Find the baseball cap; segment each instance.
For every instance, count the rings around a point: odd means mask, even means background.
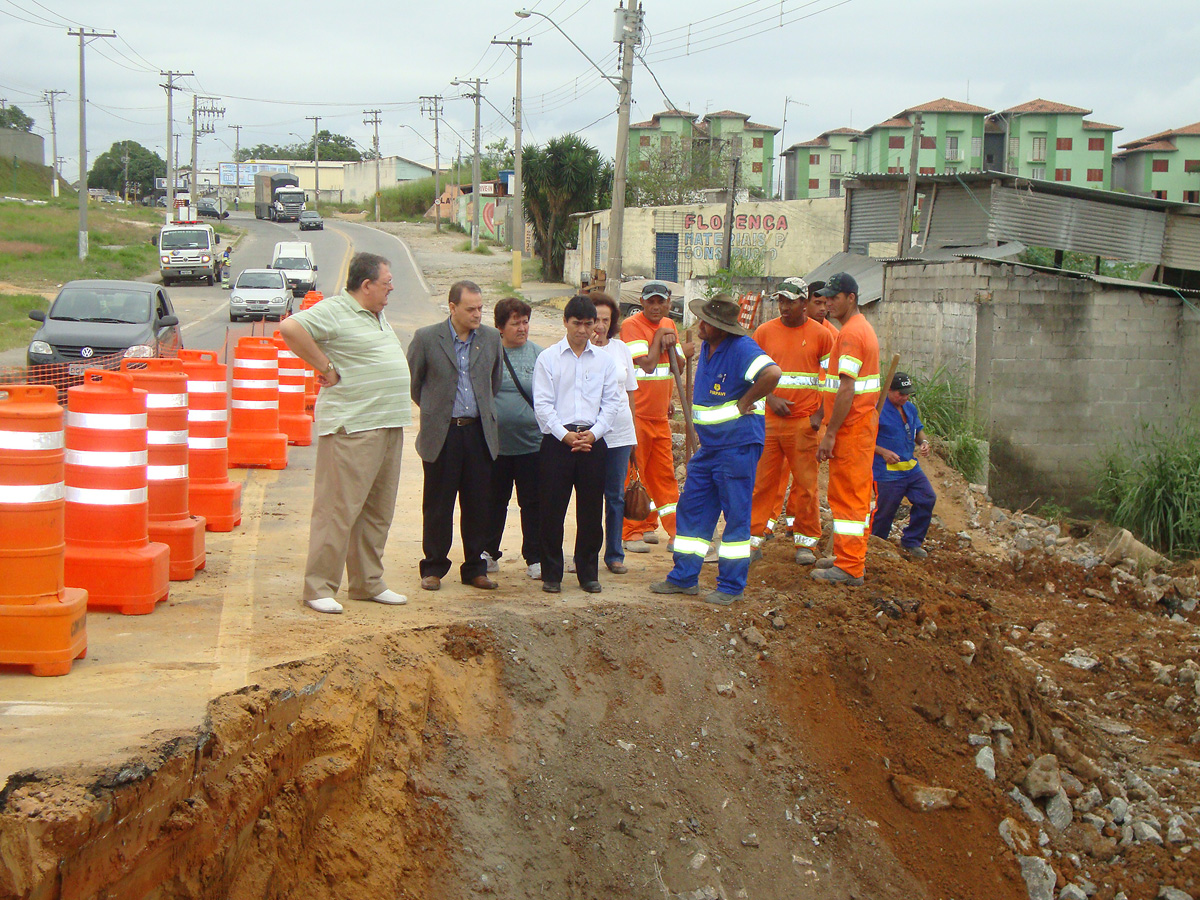
[[[809,284],[809,298],[818,295],[825,286],[826,282],[822,280],[818,280]]]
[[[650,281],[645,284],[640,292],[643,299],[655,296],[669,298],[671,293],[670,288],[664,283],[660,281]]]
[[[791,300],[806,299],[808,295],[809,289],[804,279],[797,277],[790,277],[777,285],[771,292],[771,297],[780,296],[785,296]]]
[[[857,295],[859,289],[857,283],[854,278],[847,273],[841,272],[831,276],[826,284],[819,292],[821,296],[828,297],[833,297],[840,293],[853,293]]]
[[[890,389],[901,392],[906,395],[913,393],[915,390],[911,377],[906,373],[897,371],[892,380]]]

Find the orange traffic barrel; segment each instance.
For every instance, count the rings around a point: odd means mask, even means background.
[[[230,467],[263,467],[282,470],[287,464],[287,435],[280,432],[279,403],[278,351],[272,337],[244,336],[239,339],[235,348],[232,383],[231,417],[228,441]]]
[[[68,674],[73,660],[86,656],[86,623],[87,591],[64,587],[64,450],[63,417],[54,386],[11,385],[0,388],[0,665],[24,666],[40,677]]]
[[[204,518],[189,514],[188,400],[187,377],[178,358],[150,358],[139,360],[122,360],[120,369],[133,377],[135,387],[146,391],[148,456],[148,498],[149,540],[168,545],[170,553],[169,578],[173,581],[190,581],[206,562]]]
[[[307,292],[305,296],[301,301],[300,310],[306,309],[314,305],[324,299],[322,292],[314,290]]]
[[[312,418],[305,410],[305,362],[289,349],[280,332],[276,331],[273,338],[277,346],[279,365],[279,403],[280,427],[288,437],[290,445],[309,446],[312,442]]]
[[[305,363],[304,367],[305,375],[305,409],[309,414],[313,414],[317,397],[320,390],[320,386],[316,379],[315,370]],[[300,310],[309,308],[324,299],[323,294],[316,290],[307,292],[301,303]]]
[[[146,392],[134,388],[131,374],[87,369],[83,383],[68,390],[65,436],[65,584],[88,591],[88,609],[112,610],[128,615],[149,614],[157,603],[167,599],[169,588],[169,550],[166,545],[148,541],[148,449]]]
[[[178,355],[187,378],[188,406],[188,457],[189,479],[188,504],[192,514],[204,517],[207,531],[230,532],[241,520],[241,484],[228,480],[228,395],[225,366],[218,362],[216,351],[181,349]]]

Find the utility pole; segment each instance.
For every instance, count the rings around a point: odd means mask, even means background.
[[[123,154],[123,185],[122,194],[123,200],[128,201],[128,185],[129,143],[127,139],[123,144],[124,153]]]
[[[455,86],[462,84],[474,84],[474,92],[466,96],[474,98],[475,108],[474,152],[472,167],[472,206],[473,210],[471,228],[471,245],[473,250],[478,247],[482,204],[480,194],[480,150],[481,128],[480,118],[481,94],[481,86],[489,82],[477,78],[463,82],[456,79],[451,82]]]
[[[912,128],[909,169],[907,175],[907,182],[904,205],[901,212],[900,230],[898,244],[898,256],[905,256],[910,248],[911,242],[913,209],[916,198],[916,182],[918,170],[919,153],[923,124],[923,117],[918,113],[914,118]]]
[[[175,170],[177,163],[178,152],[174,142],[173,121],[173,92],[180,89],[173,84],[176,77],[190,77],[195,74],[191,72],[164,71],[159,74],[167,78],[167,83],[161,86],[167,91],[167,128],[166,151],[167,178],[166,193],[168,210],[173,210],[176,178]],[[168,216],[173,214],[168,212]]]
[[[435,158],[435,230],[440,234],[440,163],[439,140],[439,121],[442,102],[443,98],[439,95],[420,96],[421,106],[421,112],[430,116],[433,120],[435,127],[435,138],[434,142]]]
[[[525,228],[523,194],[522,151],[522,48],[531,45],[532,41],[515,40],[511,39],[507,41],[492,40],[491,44],[514,47],[516,56],[516,75],[514,101],[514,129],[515,133],[514,156],[514,188],[512,249],[514,253],[513,264],[513,287],[521,287],[521,266],[520,259],[524,252],[525,242]]]
[[[79,185],[79,216],[78,251],[79,259],[86,259],[88,254],[87,208],[88,198],[87,168],[86,125],[85,47],[87,38],[116,38],[116,32],[102,33],[82,28],[75,30],[68,30],[68,36],[79,36],[79,128],[80,132],[79,143],[80,168]]]
[[[52,198],[59,198],[59,182],[60,174],[57,150],[57,137],[55,107],[54,101],[56,95],[61,95],[67,93],[62,90],[48,90],[43,92],[48,105],[51,125],[53,169]]]
[[[622,248],[627,172],[628,142],[634,47],[641,43],[642,23],[642,11],[638,0],[630,0],[630,6],[618,9],[621,44],[622,70],[619,88],[620,99],[618,115],[617,145],[614,160],[614,176],[612,202],[610,217],[608,255],[606,271],[607,291],[619,291],[622,274]]]
[[[375,222],[380,223],[380,199],[381,191],[379,139],[380,109],[363,110],[363,113],[371,118],[364,119],[364,125],[374,125],[373,149],[375,156]]]
[[[722,260],[724,268],[732,269],[731,256],[735,197],[740,157],[734,154],[731,144],[731,150],[729,162],[729,173],[728,194],[726,202],[725,219],[725,228],[723,244],[723,253]]]
[[[314,121],[314,209],[318,208],[320,196],[319,193],[319,122],[321,117],[314,116],[304,118]]]
[[[212,105],[220,98],[212,97],[200,97],[193,94],[192,133],[192,169],[189,184],[191,191],[193,205],[199,196],[198,137],[202,134],[210,134],[215,132],[215,126],[211,123],[200,124],[200,116],[209,116],[216,117],[224,115],[224,108],[219,109]],[[200,101],[204,101],[205,106],[200,106]]]
[[[235,130],[235,190],[234,194],[235,202],[235,207],[240,194],[240,131],[243,126],[239,125],[229,125],[228,127]]]

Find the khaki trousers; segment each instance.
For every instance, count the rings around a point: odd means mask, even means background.
[[[348,597],[353,600],[369,599],[384,591],[382,556],[395,509],[403,445],[403,429],[399,427],[323,435],[318,438],[308,555],[305,569],[303,601],[337,596],[344,568],[348,576]]]

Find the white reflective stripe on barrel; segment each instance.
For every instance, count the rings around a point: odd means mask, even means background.
[[[147,475],[149,481],[161,481],[188,478],[188,468],[185,463],[184,465],[154,465],[148,466]]]
[[[41,485],[0,485],[0,503],[19,504],[29,504],[49,502],[63,499],[65,495],[65,486],[63,482]]]
[[[232,402],[232,407],[238,409],[278,409],[278,404],[277,400],[246,400],[234,399]]]
[[[117,506],[138,504],[147,502],[148,492],[146,487],[128,490],[114,490],[92,489],[67,486],[65,499],[70,502],[96,506]]]
[[[149,430],[147,436],[149,445],[165,445],[186,444],[188,432],[186,430],[172,431],[161,431]]]
[[[188,393],[226,393],[226,381],[194,381],[189,379],[188,384]]]
[[[189,422],[202,422],[227,421],[228,417],[228,413],[227,409],[206,410],[202,409],[190,408],[188,414],[188,418]]]
[[[281,359],[298,359],[299,357],[294,353],[289,350],[280,349],[278,352],[278,357]]]
[[[174,394],[158,393],[148,393],[146,399],[148,409],[157,409],[182,408],[188,405],[187,393]]]
[[[0,450],[34,451],[62,449],[64,445],[64,431],[44,432],[0,431]]]
[[[279,383],[277,379],[235,379],[233,382],[234,389],[266,390],[276,388]]]
[[[127,452],[115,451],[88,451],[68,449],[65,453],[65,464],[97,468],[127,468],[143,466],[147,464],[148,452],[144,450]]]
[[[189,449],[196,450],[206,450],[225,449],[227,446],[227,437],[212,438],[202,437],[189,437],[188,442]]]
[[[305,387],[303,383],[295,384],[289,384],[285,383],[279,385],[279,391],[282,393],[305,393]]]
[[[131,415],[95,413],[84,413],[70,411],[66,412],[66,426],[72,427],[102,430],[136,430],[145,429],[147,425],[147,416],[144,412]]]
[[[234,357],[234,368],[266,369],[277,370],[278,366],[278,359],[246,359]]]

